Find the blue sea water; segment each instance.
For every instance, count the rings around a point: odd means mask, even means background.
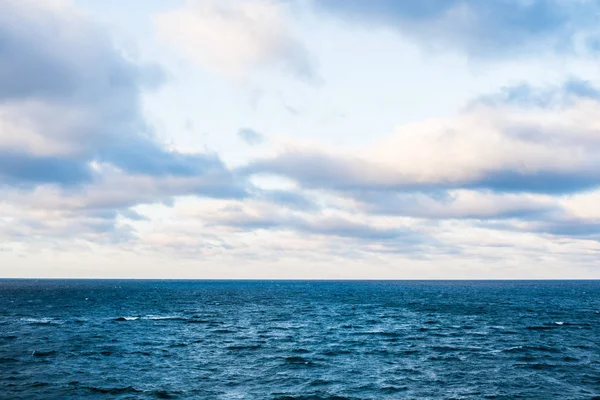
[[[600,281],[360,281],[340,282],[226,281],[0,280],[0,399],[61,399],[65,398],[114,399],[190,398],[212,399],[598,399],[600,395]]]

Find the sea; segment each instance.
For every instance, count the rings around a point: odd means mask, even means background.
[[[600,399],[600,281],[211,281],[85,280],[0,280],[0,398],[5,399],[462,399]]]

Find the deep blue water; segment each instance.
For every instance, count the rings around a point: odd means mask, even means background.
[[[519,399],[591,399],[600,397],[600,281],[446,282],[409,282],[151,281],[64,281],[0,280],[0,397],[8,399],[115,398],[278,399]]]

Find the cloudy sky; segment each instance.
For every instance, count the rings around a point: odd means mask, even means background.
[[[130,0],[0,0],[0,277],[321,278],[471,279],[487,278],[600,278],[600,2],[596,0]]]

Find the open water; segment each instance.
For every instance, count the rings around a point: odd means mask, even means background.
[[[220,281],[8,280],[0,280],[0,399],[61,399],[65,398],[116,399],[190,398],[210,399],[600,399],[600,281],[352,281],[346,282]]]

